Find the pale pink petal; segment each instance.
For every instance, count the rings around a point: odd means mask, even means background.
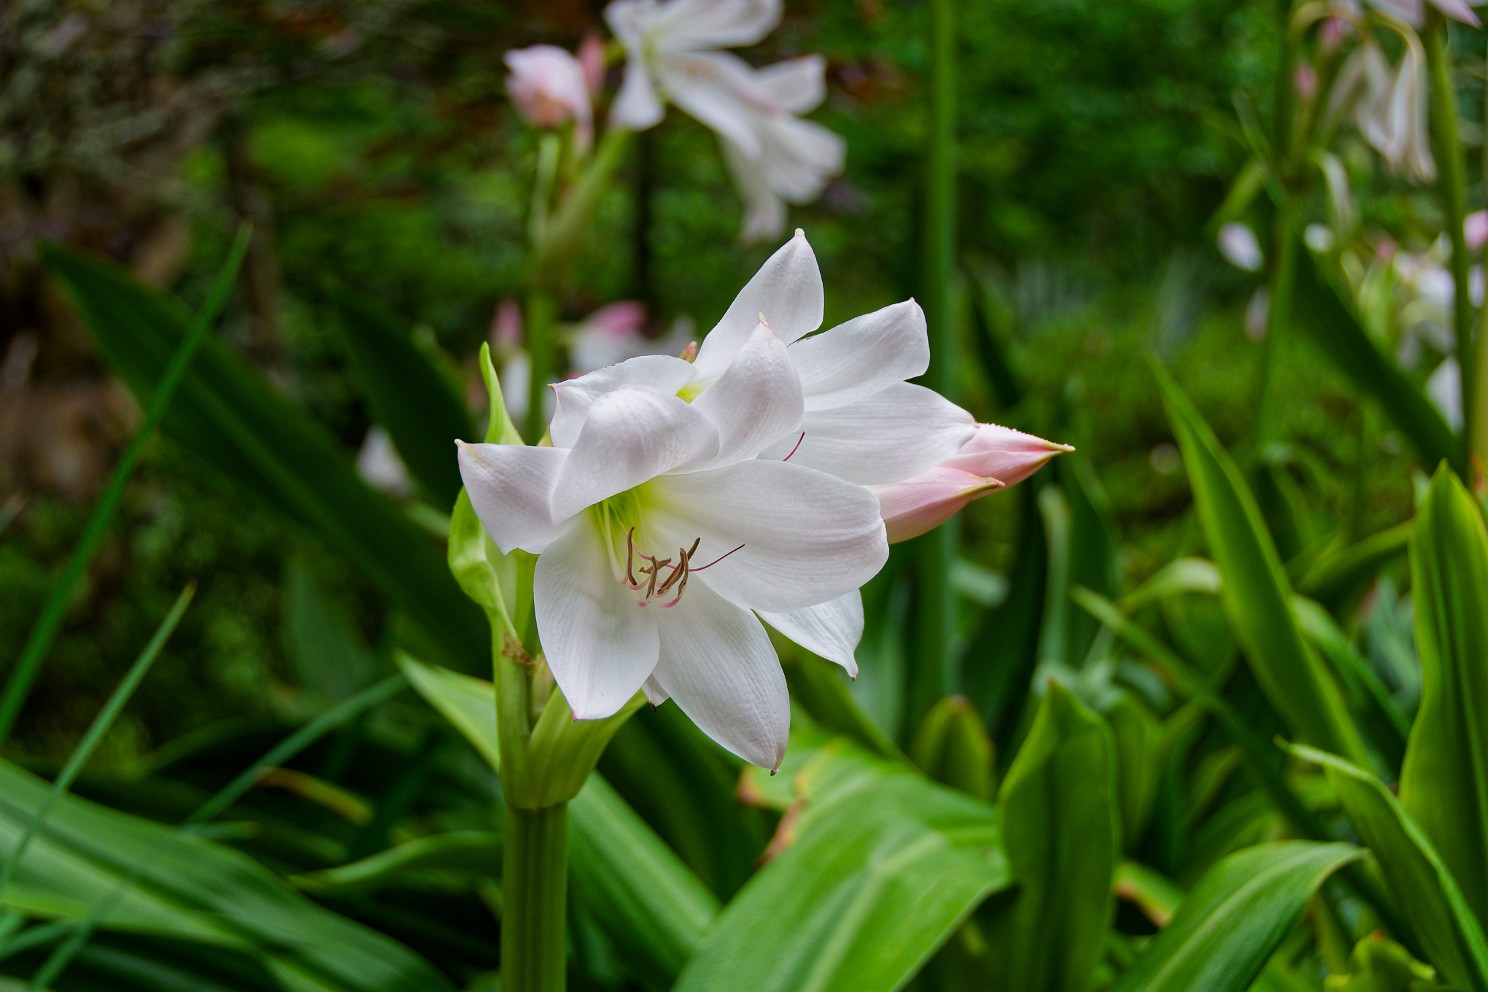
[[[653,7],[654,14],[648,30],[659,51],[694,50],[752,45],[763,39],[781,20],[782,0],[671,0]]]
[[[997,479],[1010,486],[1025,480],[1054,457],[1075,450],[1067,445],[1048,441],[1030,434],[993,424],[979,424],[974,435],[959,452],[941,463],[944,467],[958,469],[975,475]]]
[[[979,477],[954,468],[934,467],[913,478],[889,485],[871,487],[880,501],[880,508],[890,542],[895,543],[921,535],[946,521],[972,500],[1003,487],[998,480]]]

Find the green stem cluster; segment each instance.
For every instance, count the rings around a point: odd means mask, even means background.
[[[925,307],[932,358],[925,385],[954,400],[954,271],[956,244],[956,113],[955,100],[956,64],[955,3],[951,0],[929,0],[927,26],[929,49],[929,127],[924,234],[925,282]],[[917,720],[939,698],[949,693],[954,683],[954,603],[949,581],[958,538],[952,520],[923,538],[920,579],[924,678],[914,681],[920,690],[910,698],[910,719]]]
[[[531,810],[507,806],[503,840],[501,964],[501,986],[510,992],[554,992],[565,988],[565,922],[567,879],[567,803],[562,803]]]
[[[1457,110],[1447,43],[1447,23],[1441,14],[1432,9],[1424,40],[1431,81],[1431,112],[1440,190],[1451,251],[1450,268],[1454,285],[1453,326],[1459,366],[1462,408],[1464,412],[1464,441],[1469,465],[1487,442],[1477,406],[1476,398],[1481,356],[1476,354],[1473,331],[1474,317],[1469,285],[1469,253],[1465,238],[1466,184],[1463,153],[1457,125]]]

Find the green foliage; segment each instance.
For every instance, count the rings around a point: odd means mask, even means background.
[[[1437,850],[1480,921],[1488,920],[1488,541],[1482,509],[1445,465],[1438,469],[1421,505],[1411,543],[1417,646],[1424,690],[1403,761],[1399,787],[1400,803]]]
[[[1254,981],[1272,952],[1284,941],[1321,883],[1344,865],[1363,856],[1353,845],[1280,842],[1249,848],[1227,857],[1204,875],[1182,901],[1172,921],[1155,937],[1114,987],[1113,992],[1241,992]]]

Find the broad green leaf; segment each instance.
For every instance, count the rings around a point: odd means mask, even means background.
[[[1079,992],[1089,986],[1113,915],[1112,880],[1120,849],[1120,808],[1116,797],[1116,750],[1107,724],[1061,686],[1050,683],[1030,729],[1002,784],[998,802],[1008,860],[1018,887],[1010,902],[987,921],[988,954],[998,989],[1014,992]]]
[[[1320,764],[1361,839],[1372,851],[1390,893],[1401,912],[1402,924],[1411,932],[1398,935],[1409,939],[1449,982],[1471,992],[1488,992],[1488,941],[1451,872],[1426,835],[1384,784],[1366,771],[1335,756],[1304,746],[1293,746],[1292,751],[1303,759]]]
[[[1414,524],[1408,521],[1357,541],[1355,544],[1339,549],[1329,549],[1312,556],[1305,556],[1296,562],[1295,584],[1300,593],[1327,605],[1338,615],[1343,615],[1338,608],[1361,594],[1375,579],[1386,565],[1405,554]]]
[[[1135,694],[1123,692],[1112,702],[1102,708],[1102,714],[1112,730],[1118,772],[1116,793],[1121,811],[1121,835],[1128,850],[1133,849],[1145,828],[1155,796],[1161,771],[1162,731],[1158,719]]]
[[[1301,918],[1304,908],[1323,881],[1341,867],[1360,858],[1364,852],[1350,844],[1285,841],[1249,847],[1227,857],[1208,870],[1181,903],[1169,924],[1154,937],[1137,960],[1113,987],[1112,992],[1244,992],[1260,974],[1268,959]]]
[[[1295,261],[1292,318],[1288,325],[1306,336],[1356,387],[1379,403],[1396,428],[1406,436],[1423,462],[1432,466],[1446,459],[1460,472],[1465,468],[1462,451],[1446,421],[1421,389],[1412,384],[1400,368],[1383,353],[1352,310],[1318,268],[1309,251],[1299,244],[1294,253]]]
[[[407,325],[373,301],[334,284],[327,289],[338,315],[337,325],[352,357],[352,364],[376,421],[386,429],[409,472],[440,508],[451,506],[462,487],[461,478],[452,442],[471,437],[471,419],[459,395],[429,354],[415,343]]]
[[[1011,881],[1001,848],[996,814],[991,807],[926,780],[905,765],[886,763],[841,743],[820,749],[797,779],[808,798],[780,841],[786,845],[725,908],[679,979],[675,992],[746,988],[756,992],[885,992],[902,987],[982,900]]]
[[[1479,920],[1488,920],[1488,540],[1481,509],[1446,466],[1438,469],[1420,507],[1411,546],[1416,638],[1422,677],[1422,698],[1408,740],[1399,786],[1400,803],[1440,854]]]
[[[0,900],[0,904],[33,917],[81,921],[101,905],[107,907],[95,923],[100,929],[155,934],[250,953],[290,992],[368,992],[416,988],[436,991],[453,987],[425,961],[390,939],[314,905],[245,855],[202,838],[109,810],[71,796],[60,798],[40,828]],[[48,783],[0,761],[0,850],[9,855],[30,817],[48,795]]]
[[[393,504],[359,479],[350,457],[325,430],[217,341],[206,340],[161,425],[165,432],[236,483],[245,497],[255,497],[306,529],[353,566],[423,628],[455,663],[486,657],[488,638],[479,612],[468,603],[452,579],[437,545]],[[146,288],[116,266],[55,245],[45,248],[46,264],[71,295],[109,364],[143,402],[153,395],[171,356],[185,334],[190,318],[177,303]]]
[[[1192,404],[1164,370],[1156,370],[1193,490],[1198,516],[1222,579],[1221,600],[1255,677],[1271,705],[1294,735],[1364,762],[1368,752],[1348,710],[1340,685],[1308,644],[1292,611],[1292,592],[1274,546],[1261,521],[1260,513],[1237,467]]]
[[[587,903],[632,965],[642,973],[668,982],[701,941],[704,930],[718,910],[717,899],[598,774],[590,776],[584,788],[569,802],[571,855],[570,868],[575,898]],[[405,657],[399,661],[414,688],[460,732],[499,773],[499,750],[495,720],[495,689],[492,683],[420,663]]]

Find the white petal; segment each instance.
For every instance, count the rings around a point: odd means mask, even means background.
[[[786,219],[786,204],[770,187],[766,179],[764,166],[756,160],[748,158],[734,145],[726,140],[721,140],[721,146],[726,164],[744,203],[744,221],[740,236],[741,243],[749,244],[777,236],[784,230]]]
[[[841,597],[818,605],[784,613],[760,612],[761,619],[786,637],[823,658],[841,665],[855,679],[858,671],[854,653],[863,633],[864,615],[860,590],[855,590]]]
[[[656,707],[667,701],[670,697],[652,675],[643,683],[642,690],[651,706]]]
[[[552,672],[578,719],[600,718],[612,715],[639,690],[656,665],[659,643],[654,609],[637,606],[633,595],[613,576],[607,549],[587,514],[573,519],[537,560],[534,581],[535,617],[543,649]]]
[[[823,283],[817,261],[803,232],[798,231],[788,243],[772,255],[740,292],[724,316],[703,341],[696,362],[699,376],[712,377],[721,374],[735,353],[753,331],[761,314],[787,345],[820,326],[824,307]]]
[[[781,20],[782,0],[672,0],[661,5],[650,30],[658,48],[668,50],[685,50],[752,45],[764,38]]]
[[[840,136],[819,124],[782,114],[769,117],[763,124],[760,132],[763,148],[761,158],[765,172],[765,178],[772,190],[789,202],[806,204],[820,195],[828,180],[842,171],[846,150],[845,141]]]
[[[695,378],[695,371],[690,363],[668,355],[646,355],[600,369],[555,385],[556,409],[550,427],[550,433],[554,446],[564,448],[573,446],[590,407],[597,398],[621,386],[645,386],[662,393],[674,395]]]
[[[626,64],[620,90],[611,108],[610,115],[611,125],[619,129],[640,131],[650,128],[661,121],[664,115],[664,108],[647,70],[638,53],[632,52]]]
[[[782,613],[834,599],[860,587],[881,568],[887,556],[887,544],[876,498],[862,487],[792,464],[753,459],[705,472],[659,477],[648,486],[647,533],[662,547],[690,547],[694,539],[700,539],[690,583],[703,582],[739,606]],[[736,548],[714,566],[708,564]]]
[[[804,438],[789,463],[814,468],[861,485],[884,484],[908,479],[954,454],[975,434],[975,421],[968,413],[929,389],[908,383],[895,383],[864,399],[828,410],[808,410],[803,422]],[[785,458],[796,439],[790,439],[765,450],[763,458]]]
[[[568,459],[556,481],[552,494],[554,520],[562,520],[604,499],[634,487],[672,469],[711,458],[718,452],[719,430],[705,414],[675,396],[640,386],[621,386],[597,398],[590,407]]]
[[[753,78],[751,68],[736,57],[722,53],[686,53],[667,57],[659,64],[659,75],[669,99],[682,110],[737,146],[748,156],[757,156],[762,152],[757,123],[766,96]]]
[[[788,113],[803,114],[815,108],[825,99],[825,59],[817,54],[788,60],[758,69],[755,74],[758,84],[776,105]]]
[[[831,409],[865,398],[893,384],[923,374],[929,367],[930,351],[924,313],[913,299],[858,317],[822,333],[797,341],[789,350],[800,379],[808,411]]]
[[[551,512],[552,492],[570,453],[561,449],[483,443],[471,444],[457,442],[459,446],[458,463],[463,481],[477,515],[488,533],[504,554],[517,547],[537,554],[556,536],[561,518],[554,518]]]
[[[789,730],[789,696],[779,660],[760,621],[751,612],[726,601],[705,586],[689,587],[684,599],[673,609],[659,610],[660,657],[652,677],[702,731],[730,751],[755,764],[774,769],[784,756]]]
[[[766,324],[760,323],[722,375],[693,401],[694,408],[708,415],[718,427],[720,439],[719,453],[706,466],[717,466],[755,457],[764,449],[799,428],[804,411],[801,386],[785,344]]]

